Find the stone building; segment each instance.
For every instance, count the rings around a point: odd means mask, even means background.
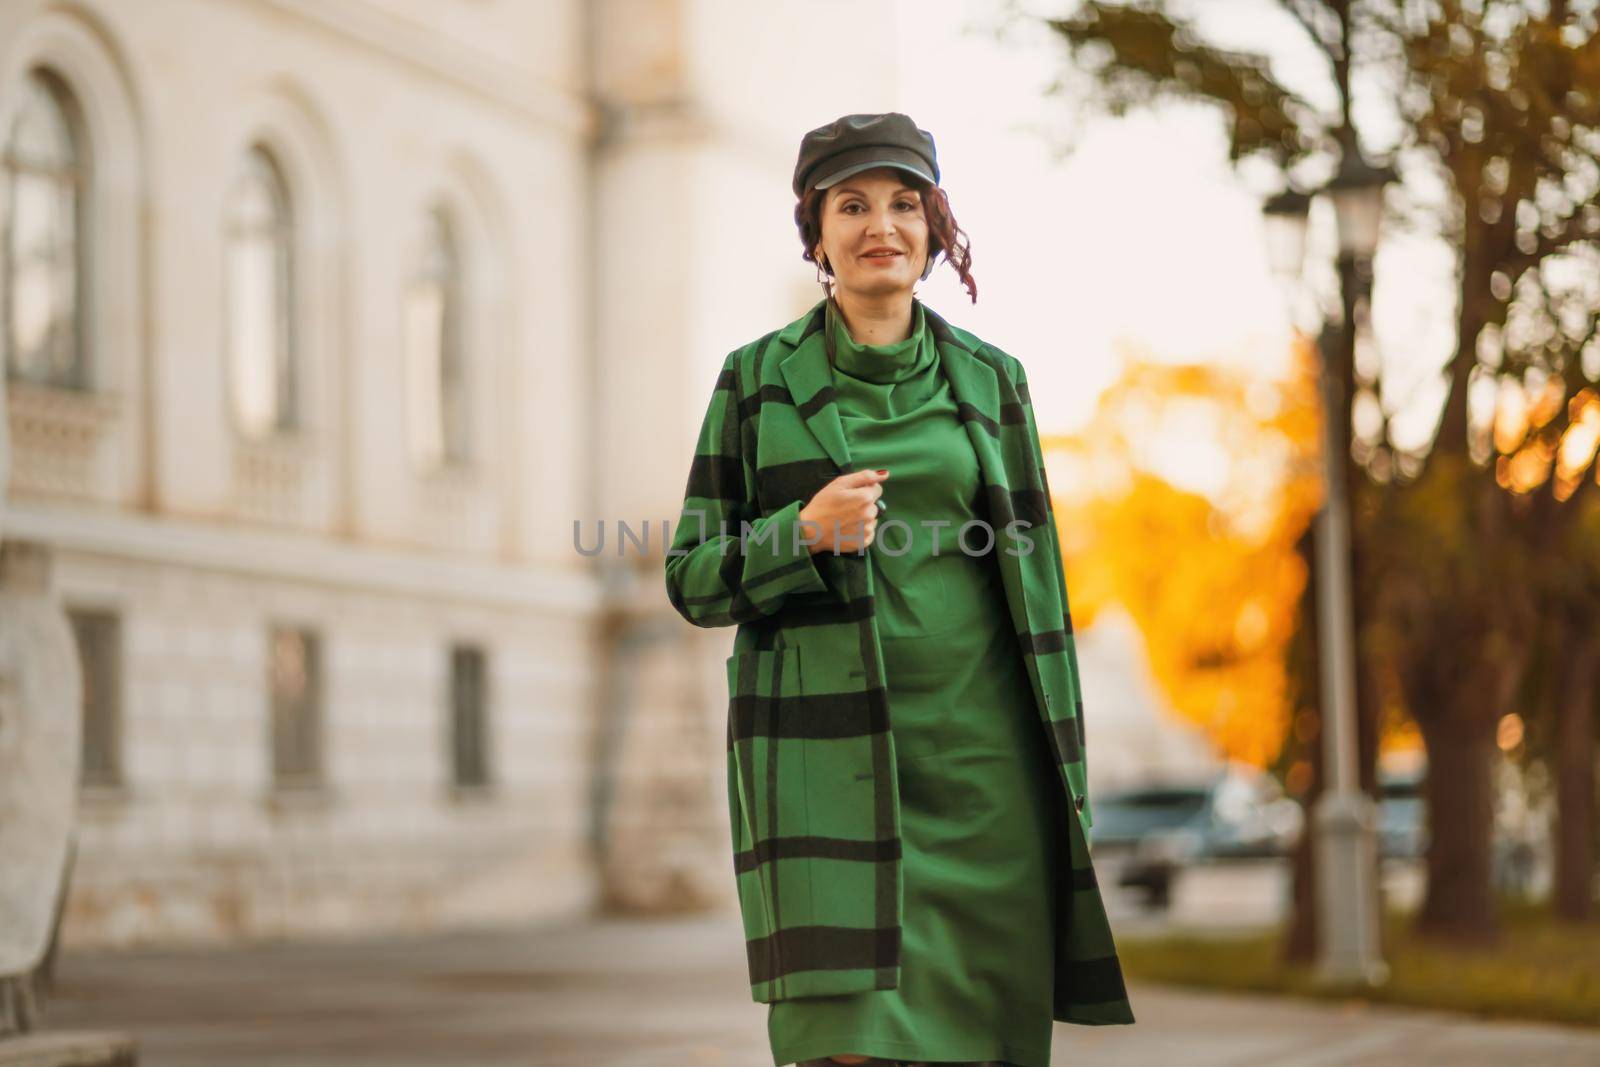
[[[0,321],[12,466],[5,535],[45,548],[84,663],[84,773],[64,941],[76,945],[220,940],[562,918],[611,898],[663,906],[732,890],[721,789],[720,649],[732,634],[693,631],[666,606],[658,555],[618,564],[575,552],[574,524],[675,519],[698,423],[725,352],[796,315],[819,295],[793,232],[788,176],[799,134],[844,112],[892,108],[895,3],[740,3],[735,0],[150,0],[0,0]]]

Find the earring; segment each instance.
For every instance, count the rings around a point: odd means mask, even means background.
[[[831,296],[831,290],[829,284],[829,279],[825,271],[825,258],[822,254],[819,249],[816,257],[817,279],[819,284],[822,288],[825,296]]]

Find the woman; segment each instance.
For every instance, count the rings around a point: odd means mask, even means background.
[[[940,187],[933,138],[902,114],[849,115],[805,135],[795,171],[796,223],[826,294],[818,310],[730,355],[704,426],[666,573],[672,603],[697,625],[740,625],[729,663],[729,800],[754,999],[769,1003],[768,1029],[775,1065],[951,1063],[1048,1067],[1054,1019],[1092,1024],[1133,1022],[1086,847],[1081,720],[1059,549],[1021,364],[939,319],[912,292],[942,252],[976,301],[968,247]],[[731,523],[752,525],[730,560]],[[1012,546],[1039,556],[1021,563]]]

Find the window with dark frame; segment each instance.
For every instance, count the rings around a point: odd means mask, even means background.
[[[310,787],[322,784],[322,742],[323,698],[321,641],[310,629],[279,625],[270,631],[268,668],[271,699],[272,781],[276,788]]]
[[[82,678],[82,716],[80,784],[89,787],[116,787],[122,783],[121,748],[121,696],[122,670],[120,617],[110,610],[72,609],[67,613],[76,639]]]
[[[8,128],[0,131],[0,348],[7,378],[61,389],[85,389],[89,384],[85,339],[87,222],[86,199],[89,189],[89,153],[77,100],[53,72],[37,67],[24,77]]]
[[[451,649],[450,668],[450,703],[452,782],[456,788],[482,788],[490,785],[487,692],[487,665],[485,651],[478,646],[456,645]]]

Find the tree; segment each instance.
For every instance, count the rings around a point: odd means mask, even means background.
[[[1428,745],[1430,825],[1429,884],[1420,929],[1459,941],[1493,937],[1496,926],[1490,879],[1489,765],[1498,721],[1528,661],[1551,553],[1537,547],[1568,544],[1594,449],[1584,452],[1586,407],[1543,424],[1529,441],[1496,448],[1470,400],[1507,382],[1553,381],[1575,401],[1600,372],[1595,326],[1600,305],[1592,268],[1600,237],[1600,47],[1594,5],[1550,1],[1542,11],[1512,0],[1276,0],[1262,4],[1294,25],[1319,58],[1319,105],[1278,78],[1270,57],[1208,42],[1198,6],[1155,1],[1121,4],[1090,1],[1044,23],[1064,42],[1074,69],[1089,76],[1097,103],[1113,115],[1174,98],[1214,103],[1226,124],[1230,159],[1275,171],[1283,184],[1307,189],[1349,152],[1383,153],[1395,162],[1409,190],[1437,177],[1448,193],[1440,200],[1390,198],[1398,221],[1438,235],[1457,251],[1454,349],[1440,373],[1445,387],[1436,432],[1420,450],[1395,445],[1386,408],[1375,430],[1352,441],[1349,472],[1358,506],[1355,552],[1363,648],[1374,626],[1392,639],[1395,671]],[[1507,479],[1550,461],[1571,431],[1566,477],[1545,479],[1553,508],[1534,506]],[[1359,83],[1398,136],[1383,145],[1357,122],[1353,86]],[[1593,808],[1593,732],[1573,728],[1591,772],[1588,788],[1573,778],[1570,818]],[[1335,367],[1350,399],[1363,387],[1382,397],[1383,381],[1361,383],[1348,363]]]

